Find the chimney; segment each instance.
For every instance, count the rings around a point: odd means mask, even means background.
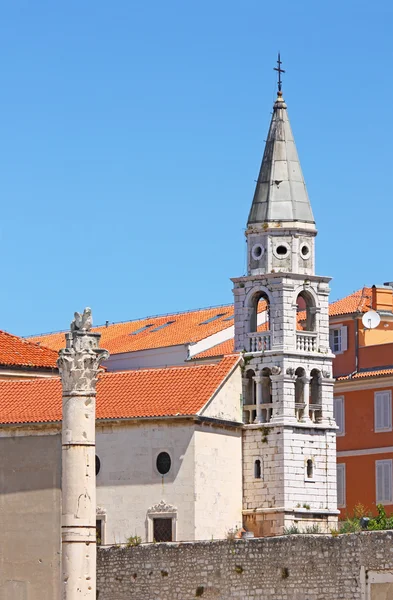
[[[392,312],[393,306],[393,292],[392,287],[384,285],[372,285],[372,309],[376,311],[388,312]]]

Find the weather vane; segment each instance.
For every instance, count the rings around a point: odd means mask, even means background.
[[[278,53],[278,57],[277,64],[278,66],[274,68],[278,73],[278,90],[280,93],[282,88],[281,73],[285,73],[285,70],[281,69],[281,66],[282,62],[280,59],[280,53]]]

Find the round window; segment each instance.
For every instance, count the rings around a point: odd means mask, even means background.
[[[101,468],[101,462],[98,456],[96,454],[95,459],[95,471],[96,477],[99,473]]]
[[[308,245],[307,244],[303,244],[301,248],[301,255],[303,259],[307,259],[309,257],[310,253],[310,249]]]
[[[158,472],[162,475],[164,475],[168,473],[171,467],[171,459],[168,453],[166,452],[162,452],[158,454],[156,461],[156,465]]]
[[[280,257],[284,257],[288,253],[288,249],[287,247],[283,245],[279,245],[276,249],[276,254]]]
[[[261,244],[257,244],[253,246],[251,253],[254,260],[259,260],[262,256],[264,252],[264,249],[262,245]]]

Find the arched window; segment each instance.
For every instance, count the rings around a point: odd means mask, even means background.
[[[312,459],[308,459],[306,465],[306,478],[309,479],[313,479],[313,469],[314,467]]]
[[[269,331],[270,329],[269,300],[266,294],[262,292],[257,292],[253,297],[251,306],[252,310],[250,318],[250,333],[258,331],[258,324],[260,331]]]
[[[245,373],[244,382],[244,390],[243,411],[243,421],[246,425],[254,422],[256,414],[256,410],[255,406],[256,402],[256,384],[253,378],[254,378],[255,374],[254,370],[250,369]]]
[[[254,465],[254,478],[257,479],[261,479],[261,461],[258,459],[256,459]]]
[[[316,312],[314,299],[312,295],[306,291],[301,291],[297,297],[296,304],[297,308],[296,323],[296,329],[301,331],[305,331],[314,332],[316,328],[315,317]]]
[[[321,372],[317,369],[313,369],[310,374],[311,375],[310,384],[310,404],[309,408],[310,412],[310,417],[313,422],[316,422],[320,420],[322,416],[321,386]]]
[[[298,367],[295,372],[296,377],[295,382],[295,414],[298,421],[302,419],[304,415],[305,404],[306,400],[304,396],[305,380],[306,375],[305,371],[302,367]]]

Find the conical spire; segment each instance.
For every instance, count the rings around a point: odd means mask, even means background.
[[[287,107],[283,99],[280,88],[273,109],[273,113],[260,171],[248,220],[248,226],[253,228],[257,225],[272,222],[292,222],[315,223],[302,172],[287,112]],[[279,89],[281,86],[281,80],[279,80]]]

